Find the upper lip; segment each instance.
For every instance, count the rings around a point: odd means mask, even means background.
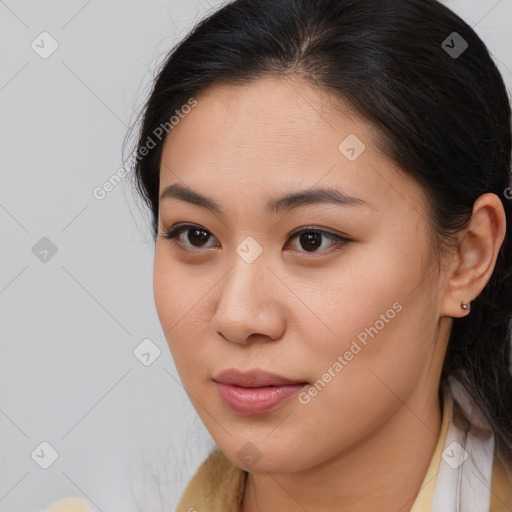
[[[257,369],[253,369],[243,372],[236,369],[227,369],[214,376],[213,380],[219,383],[244,387],[257,387],[274,386],[300,384],[304,384],[307,382],[303,381],[289,379],[273,373]]]

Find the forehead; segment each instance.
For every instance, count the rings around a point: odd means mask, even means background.
[[[226,145],[236,150],[230,143],[235,141],[241,144],[240,149],[248,150],[257,143],[261,145],[276,146],[284,149],[288,146],[299,146],[304,138],[314,141],[319,138],[324,138],[328,130],[336,141],[348,129],[358,132],[361,138],[369,139],[374,127],[355,112],[346,101],[329,94],[301,79],[287,77],[285,78],[264,78],[244,84],[233,85],[227,84],[217,84],[209,88],[197,97],[197,106],[180,121],[166,140],[165,145],[184,131],[187,137],[193,132],[204,143],[206,139],[216,139],[221,135]],[[309,146],[318,147],[318,142]]]
[[[241,85],[215,85],[196,98],[198,105],[182,118],[165,139],[161,162],[160,192],[170,185],[180,181],[197,191],[214,190],[224,186],[234,193],[243,192],[244,196],[263,194],[267,198],[318,185],[334,187],[372,203],[377,207],[384,207],[389,200],[420,204],[423,193],[399,167],[378,149],[376,127],[358,115],[345,103],[299,79],[268,78]]]

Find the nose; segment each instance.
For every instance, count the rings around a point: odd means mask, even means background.
[[[236,259],[233,267],[224,278],[219,286],[219,297],[216,310],[211,322],[211,327],[214,333],[230,342],[242,344],[247,344],[258,340],[266,342],[280,339],[283,335],[285,328],[285,319],[283,306],[280,300],[281,295],[279,287],[285,287],[268,266],[264,258],[260,257],[250,264],[240,258]]]

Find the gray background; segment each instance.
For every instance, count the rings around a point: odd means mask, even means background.
[[[149,216],[126,179],[99,201],[92,193],[123,165],[121,150],[124,136],[144,103],[154,72],[169,49],[207,12],[225,2],[210,0],[123,0],[56,1],[0,0],[0,95],[1,123],[0,225],[3,242],[0,246],[0,512],[36,511],[67,495],[85,498],[93,511],[173,511],[184,487],[213,444],[182,389],[155,311],[152,287],[153,252]],[[445,2],[475,28],[491,50],[510,90],[512,81],[512,0],[457,0]],[[46,30],[59,46],[47,59],[39,56],[52,45]],[[133,351],[146,339],[142,352],[151,354],[137,359]],[[48,442],[59,456],[52,464],[52,450],[41,442]]]

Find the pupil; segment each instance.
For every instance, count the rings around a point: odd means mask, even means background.
[[[312,248],[313,250],[317,248],[322,244],[318,242],[321,235],[318,233],[306,233],[308,234],[304,234],[300,237],[301,239],[301,244],[303,248],[307,249],[307,244],[312,244]],[[305,241],[306,246],[305,247],[303,243]]]
[[[203,240],[207,240],[209,235],[203,230],[190,230],[189,233],[188,238],[191,243],[194,244],[194,239],[193,237],[199,233],[203,233],[204,236],[198,238]],[[197,242],[197,237],[196,240]]]

